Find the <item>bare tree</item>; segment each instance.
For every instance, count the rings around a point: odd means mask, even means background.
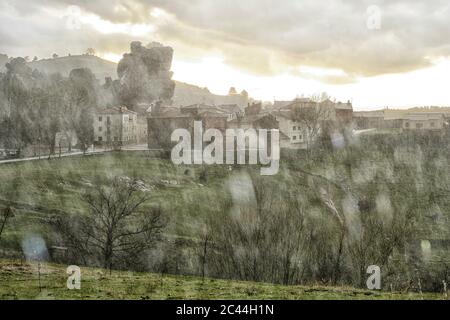
[[[335,285],[341,276],[341,269],[342,257],[344,252],[345,240],[348,232],[346,224],[346,219],[344,214],[337,209],[335,204],[330,194],[322,187],[320,191],[323,203],[327,209],[338,222],[340,231],[339,235],[338,246],[333,270],[334,270],[332,279],[332,283]]]
[[[92,56],[93,56],[97,53],[96,52],[94,48],[89,48],[86,50],[86,54]]]
[[[83,225],[82,230],[85,236],[89,238],[88,246],[98,248],[103,259],[103,266],[111,270],[115,259],[137,258],[143,251],[151,246],[157,239],[164,225],[162,221],[161,210],[157,209],[147,214],[139,212],[139,208],[148,200],[148,197],[137,190],[135,182],[125,182],[115,179],[110,190],[101,187],[93,194],[88,194],[85,198],[90,210],[90,214]]]
[[[202,280],[204,280],[205,279],[208,251],[210,244],[211,237],[210,232],[210,231],[206,225],[203,231],[199,249],[198,252],[200,261],[201,271]]]
[[[304,219],[304,207],[300,200],[295,193],[285,193],[282,197],[278,191],[273,191],[270,186],[262,180],[258,179],[253,181],[255,200],[254,205],[246,204],[233,209],[234,213],[227,214],[219,219],[211,219],[209,226],[213,250],[209,250],[209,269],[212,275],[228,278],[253,281],[262,281],[286,284],[300,283],[302,276],[302,258]]]
[[[310,102],[302,103],[292,109],[292,119],[300,124],[304,130],[305,135],[305,139],[307,146],[307,150],[309,150],[311,146],[318,137],[323,129],[325,124],[330,120],[331,116],[331,111],[330,107],[326,104],[316,99],[312,98]]]
[[[65,240],[71,243],[80,252],[99,258],[103,267],[111,271],[115,263],[121,263],[121,265],[138,264],[144,251],[152,247],[158,239],[165,224],[160,208],[141,210],[144,205],[150,198],[138,190],[135,181],[120,180],[116,177],[108,188],[97,184],[95,191],[85,194],[84,200],[89,209],[88,214],[79,221],[78,232],[65,232]],[[60,232],[67,231],[64,227],[67,223],[60,223]]]
[[[1,211],[0,218],[0,240],[3,231],[7,223],[10,218],[14,217],[14,215],[13,211],[11,207],[7,207]]]

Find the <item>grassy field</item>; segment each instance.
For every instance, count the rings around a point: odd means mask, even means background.
[[[164,275],[147,273],[138,273],[113,271],[111,275],[103,269],[81,268],[81,290],[68,290],[66,284],[67,278],[65,266],[50,264],[41,265],[40,285],[39,286],[38,264],[7,260],[0,260],[0,299],[83,299],[87,300],[104,299],[128,299],[132,300],[177,299],[313,299],[388,299],[443,299],[443,295],[426,293],[420,294],[361,290],[347,287],[301,286],[285,286],[262,283],[208,279],[203,280],[195,277]]]
[[[54,232],[48,222],[55,215],[87,213],[87,209],[83,200],[83,193],[94,190],[96,183],[107,185],[112,177],[135,178],[140,181],[144,191],[152,197],[147,206],[160,206],[170,219],[164,234],[169,237],[173,236],[183,239],[196,240],[207,217],[220,218],[231,197],[227,182],[230,176],[229,168],[225,166],[175,166],[168,160],[156,159],[143,152],[113,152],[102,155],[33,161],[0,165],[0,208],[12,206],[16,216],[8,222],[0,240],[0,257],[21,258],[21,243],[26,235],[41,235],[48,245],[62,245],[54,238]],[[204,299],[441,299],[443,295],[435,294],[386,293],[360,290],[348,287],[329,287],[283,286],[268,284],[207,279],[203,282],[199,278],[144,273],[114,272],[111,276],[100,269],[82,268],[82,291],[71,291],[66,288],[67,277],[64,266],[46,264],[42,269],[40,290],[36,265],[9,260],[0,260],[0,299],[179,299],[183,298]],[[418,198],[418,192],[409,194],[403,190],[415,185],[413,179],[408,180],[392,175],[393,165],[384,159],[380,166],[371,166],[363,161],[353,161],[350,170],[345,162],[339,162],[330,156],[310,163],[310,169],[321,176],[314,176],[316,183],[323,182],[323,177],[338,181],[350,173],[356,191],[378,193],[380,180],[393,202],[402,204],[411,198],[426,207],[428,202]],[[294,161],[289,168],[285,162],[280,169],[280,175],[265,178],[280,190],[294,189],[301,195],[312,198],[310,184],[311,176],[299,179],[305,164],[300,161]],[[446,187],[448,166],[437,166],[442,171],[430,171],[424,178],[423,184],[432,185],[426,179],[434,178],[436,184]],[[446,198],[438,198],[437,202],[444,208],[448,207]],[[189,249],[184,254],[192,260],[198,260]],[[377,153],[366,157],[377,161]],[[443,229],[448,231],[448,225],[443,224]]]
[[[33,161],[0,165],[0,207],[10,206],[15,209],[16,217],[12,219],[2,236],[0,249],[13,250],[20,249],[20,239],[26,234],[34,233],[49,236],[48,221],[54,215],[71,213],[80,214],[87,212],[83,199],[83,193],[93,190],[95,183],[108,184],[111,177],[135,178],[141,181],[142,185],[151,198],[147,206],[161,206],[168,215],[169,223],[165,233],[185,237],[191,237],[198,227],[198,222],[208,215],[218,214],[222,212],[221,205],[229,195],[223,184],[226,168],[209,166],[207,179],[200,179],[201,167],[174,166],[170,160],[155,159],[144,153],[137,152],[123,153],[115,152],[102,155]]]

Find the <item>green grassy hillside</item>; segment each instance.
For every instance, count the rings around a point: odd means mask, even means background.
[[[82,200],[83,193],[91,191],[96,180],[106,185],[111,177],[136,178],[141,181],[143,190],[149,194],[152,200],[147,205],[159,205],[169,214],[170,221],[165,233],[174,234],[180,237],[191,237],[196,230],[198,222],[208,215],[221,213],[221,204],[229,196],[222,183],[227,169],[219,167],[208,167],[209,175],[206,182],[199,179],[201,167],[174,166],[170,161],[151,158],[145,153],[134,152],[130,153],[115,152],[102,155],[73,157],[50,160],[31,161],[14,164],[4,164],[0,166],[0,207],[10,206],[15,209],[16,215],[2,236],[0,249],[20,250],[20,240],[26,233],[38,233],[50,237],[47,223],[53,216],[63,214],[80,214],[87,211]]]
[[[95,56],[85,55],[74,55],[72,56],[61,57],[54,59],[46,59],[30,62],[29,65],[32,69],[36,69],[44,73],[50,74],[59,73],[64,76],[68,76],[72,69],[83,68],[88,68],[96,75],[97,79],[104,81],[105,77],[117,78],[116,68],[117,70],[117,64],[100,58]]]
[[[202,245],[206,230],[209,238],[206,274],[213,277],[291,284],[342,283],[364,288],[367,277],[366,270],[368,265],[381,264],[382,286],[385,290],[443,292],[443,283],[448,283],[448,252],[447,243],[449,228],[448,209],[450,205],[448,196],[449,184],[448,150],[428,145],[437,139],[424,140],[423,149],[406,147],[391,138],[377,142],[376,137],[370,137],[371,149],[364,148],[368,142],[361,141],[360,145],[321,154],[309,160],[302,154],[284,156],[278,176],[259,177],[259,169],[250,167],[206,166],[176,166],[169,160],[157,159],[144,152],[114,152],[93,156],[83,156],[0,165],[0,208],[13,207],[15,215],[8,223],[0,238],[0,258],[22,258],[22,241],[31,235],[41,236],[50,252],[52,246],[67,246],[51,223],[56,216],[69,214],[80,215],[89,212],[82,194],[94,191],[97,185],[108,185],[114,177],[139,180],[140,189],[151,197],[147,207],[160,206],[168,221],[161,242],[139,261],[142,265],[125,268],[142,271],[152,271],[176,274],[202,274]],[[248,215],[237,216],[234,206],[254,204],[249,197],[253,188],[258,188],[260,208],[256,228],[246,220]],[[346,232],[342,242],[344,251],[338,251],[341,230],[330,206],[346,215]],[[425,242],[429,242],[429,250],[424,252],[420,246]],[[7,283],[16,276],[17,270],[13,268]],[[100,263],[76,262],[98,267]],[[283,270],[289,271],[287,279],[283,278]],[[324,194],[331,199],[324,204]],[[335,289],[322,289],[329,294]],[[303,236],[299,239],[293,238],[293,234]],[[290,263],[280,265],[282,259]],[[253,239],[264,239],[256,244]]]
[[[262,283],[208,279],[203,280],[195,277],[164,275],[147,273],[138,273],[113,271],[111,275],[103,269],[81,268],[81,290],[68,290],[66,284],[67,280],[66,267],[61,265],[45,264],[41,266],[40,286],[39,284],[38,264],[15,261],[0,260],[0,299],[85,299],[89,300],[100,299],[136,299],[140,300],[159,299],[293,299],[435,299],[444,299],[443,295],[437,294],[418,294],[395,292],[385,292],[354,289],[349,287],[297,286],[285,286]]]

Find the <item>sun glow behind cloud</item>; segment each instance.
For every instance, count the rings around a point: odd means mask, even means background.
[[[58,9],[46,8],[45,10],[50,16],[59,18],[66,21],[66,27],[69,28],[80,29],[83,27],[90,27],[101,34],[125,34],[137,37],[148,36],[155,31],[155,26],[148,23],[116,23],[106,20],[95,14],[82,11],[78,6],[70,6],[64,10]]]
[[[275,99],[290,99],[303,92],[307,92],[314,93],[320,90],[321,84],[316,81],[310,81],[284,73],[276,76],[260,76],[250,75],[225,64],[221,58],[215,57],[206,57],[198,62],[188,62],[175,59],[173,63],[174,79],[179,81],[186,82],[203,87],[208,87],[212,93],[227,94],[230,87],[234,87],[239,91],[246,89],[253,98],[269,101]]]
[[[104,20],[97,16],[92,14],[87,15],[82,15],[80,18],[80,23],[90,25],[99,32],[105,34],[119,33],[128,34],[136,37],[145,36],[151,33],[155,30],[154,26],[147,24],[138,24],[124,23],[120,24],[114,23]]]
[[[221,58],[215,57],[207,57],[197,62],[191,62],[175,60],[173,64],[174,79],[204,87],[208,87],[213,93],[226,94],[232,85],[239,90],[247,90],[252,97],[266,101],[292,99],[299,95],[307,96],[325,91],[342,101],[352,100],[357,109],[370,109],[382,107],[404,107],[426,105],[445,105],[450,99],[450,91],[446,88],[450,82],[450,59],[440,59],[431,67],[406,73],[402,73],[360,78],[353,83],[341,85],[327,84],[311,78],[305,79],[300,76],[286,73],[274,76],[263,77],[250,75],[242,72],[225,64]],[[339,71],[313,68],[302,68],[306,72],[319,76],[333,74],[340,75]]]
[[[306,66],[302,66],[298,69],[300,73],[309,74],[316,76],[345,76],[346,74],[343,70],[334,68],[323,68]]]
[[[182,47],[178,41],[161,38],[159,27],[166,25],[172,26],[176,21],[174,16],[164,10],[154,8],[147,13],[150,20],[138,23],[126,23],[112,22],[93,13],[85,11],[75,12],[80,32],[90,31],[107,36],[130,36],[145,43],[155,40],[174,47],[175,55],[173,63],[174,79],[203,87],[208,87],[212,93],[226,94],[231,86],[240,90],[246,89],[252,97],[266,101],[292,99],[299,95],[307,96],[325,91],[342,101],[352,100],[356,108],[363,109],[377,108],[387,106],[450,105],[450,92],[447,88],[450,78],[450,63],[448,59],[434,59],[434,64],[428,67],[409,72],[385,74],[374,76],[353,76],[338,68],[326,68],[319,65],[296,65],[271,75],[258,75],[230,63],[230,59],[226,55],[230,48],[226,46],[222,49],[219,42],[212,42],[210,47],[196,46],[194,34],[192,41],[184,42]],[[118,50],[114,48],[102,48],[94,42],[91,46],[95,48],[100,56],[109,61],[118,62],[127,48]],[[63,21],[67,20],[68,10],[46,9],[48,14]],[[253,47],[241,53],[248,55],[258,47]],[[376,54],[373,61],[379,61]],[[244,46],[239,48],[246,50]]]
[[[122,55],[118,54],[110,53],[104,53],[106,54],[101,54],[101,58],[102,58],[109,61],[117,63],[122,59]]]

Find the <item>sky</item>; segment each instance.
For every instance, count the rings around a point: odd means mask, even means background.
[[[0,52],[13,56],[48,58],[54,53],[61,55],[83,53],[92,46],[100,57],[117,62],[128,49],[131,41],[140,41],[145,44],[155,41],[174,48],[174,59],[172,67],[174,79],[208,88],[214,93],[226,94],[231,86],[248,91],[251,97],[265,101],[284,100],[326,92],[340,101],[352,101],[355,110],[368,110],[388,107],[435,106],[450,106],[450,2],[446,0],[235,0],[99,0],[95,1],[81,0],[0,0]]]

